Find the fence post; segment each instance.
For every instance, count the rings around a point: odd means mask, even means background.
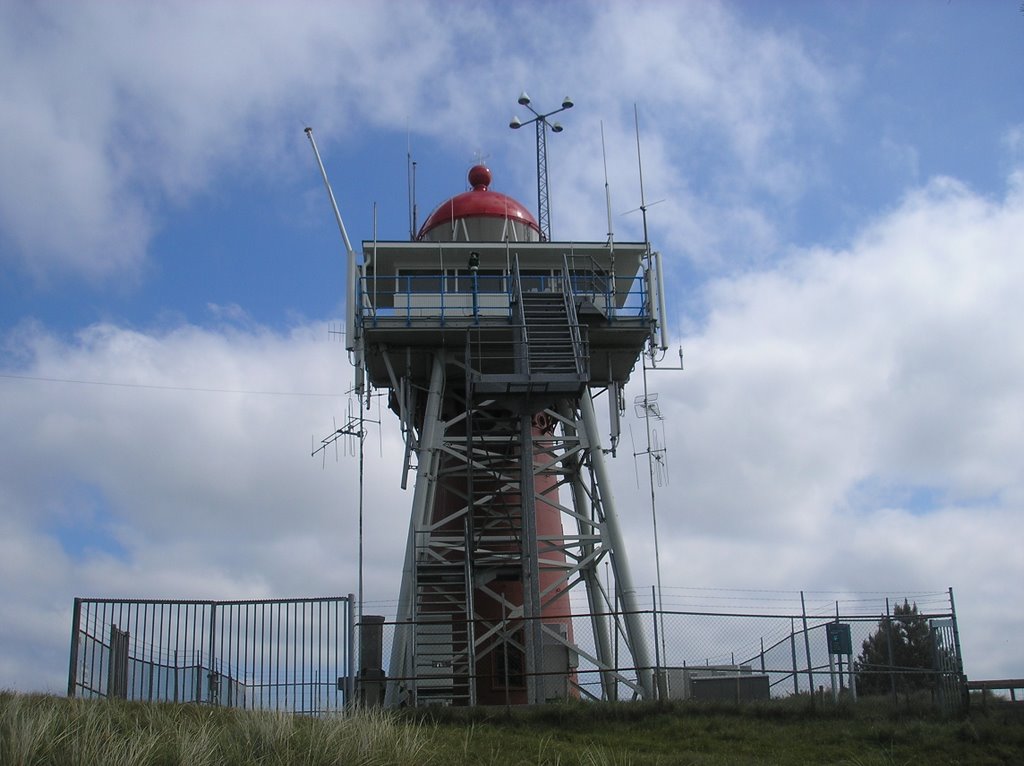
[[[839,691],[844,692],[844,681],[845,677],[843,663],[843,654],[837,655],[838,675]],[[840,613],[839,601],[837,599],[835,603],[836,609],[836,622],[839,623],[841,618]],[[848,657],[848,664],[852,664],[853,660],[852,649],[852,639],[851,641],[851,653]]]
[[[664,699],[664,691],[662,681],[660,649],[658,626],[658,619],[657,602],[655,586],[652,586],[652,619],[654,631],[655,657],[654,680],[654,688],[655,698],[660,701]]]
[[[793,618],[791,616],[791,633],[790,637],[792,664],[792,670],[794,690],[794,695],[799,695],[798,680],[795,635],[795,627]]]
[[[956,656],[956,669],[957,677],[956,681],[959,692],[960,700],[962,705],[966,705],[969,701],[969,694],[966,683],[966,679],[964,675],[959,632],[953,590],[950,586],[948,589],[954,644]],[[1014,691],[1011,690],[1011,697]]]
[[[218,700],[215,693],[215,655],[216,623],[216,613],[217,603],[210,601],[210,624],[209,647],[209,670],[207,676],[208,681],[207,688],[208,699],[210,704],[216,704]]]
[[[886,634],[891,692],[894,705],[898,703],[896,683],[894,670],[895,668],[895,662],[892,631],[894,626],[891,617],[889,598],[887,596],[886,601]]]
[[[355,665],[355,642],[356,630],[353,607],[355,602],[355,595],[349,592],[347,602],[346,614],[347,640],[347,672],[346,707],[352,706],[356,702],[355,687],[356,670]],[[361,611],[359,616],[362,620]]]
[[[69,665],[68,688],[68,697],[75,698],[75,691],[77,683],[77,670],[79,647],[80,617],[81,613],[81,598],[74,598],[72,628]]]
[[[809,638],[809,632],[805,605],[804,592],[800,590],[803,629],[804,635],[805,651],[807,663],[807,671],[809,682],[809,688],[811,695],[812,705],[814,698],[814,682],[811,656]]]
[[[858,698],[857,689],[857,681],[855,672],[856,664],[852,655],[851,654],[848,664],[848,681],[851,700],[856,703]]]
[[[834,703],[838,703],[839,697],[839,688],[837,683],[837,679],[835,663],[835,659],[830,647],[829,652],[829,661],[830,681],[832,689],[832,697]],[[842,672],[840,667],[839,676],[841,679]]]

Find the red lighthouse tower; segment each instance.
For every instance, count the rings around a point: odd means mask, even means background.
[[[535,219],[520,202],[491,189],[491,171],[478,164],[468,172],[471,189],[443,202],[426,220],[414,241],[365,241],[351,296],[355,299],[353,346],[361,371],[373,386],[390,389],[390,405],[400,419],[405,442],[405,473],[415,471],[412,509],[386,697],[388,704],[518,704],[587,696],[614,700],[621,692],[652,697],[651,664],[637,610],[593,404],[595,393],[608,397],[615,436],[622,386],[658,324],[656,255],[643,243],[545,242]],[[626,644],[617,661],[611,645],[617,633]],[[614,576],[614,596],[602,581],[609,569]],[[586,604],[575,617],[571,603]]]

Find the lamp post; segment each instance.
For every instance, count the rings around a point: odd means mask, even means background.
[[[546,145],[546,131],[549,126],[554,133],[562,132],[563,128],[558,122],[549,123],[547,118],[573,107],[573,101],[568,97],[564,98],[560,108],[550,112],[542,114],[538,112],[530,105],[531,100],[524,90],[518,99],[518,103],[526,108],[535,115],[532,119],[522,122],[516,115],[510,120],[509,127],[515,130],[533,122],[536,126],[537,170],[538,194],[538,223],[544,240],[550,240],[549,189],[547,174]]]

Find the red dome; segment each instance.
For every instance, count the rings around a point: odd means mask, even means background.
[[[507,195],[489,190],[492,177],[491,171],[483,165],[475,165],[469,171],[468,178],[473,190],[454,196],[437,207],[425,221],[416,236],[416,240],[422,240],[429,231],[441,225],[448,224],[455,220],[469,218],[485,218],[506,219],[522,223],[540,234],[540,229],[535,219],[525,206]]]

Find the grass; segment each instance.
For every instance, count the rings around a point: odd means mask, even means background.
[[[436,709],[416,712],[412,720],[433,725],[436,747],[446,752],[443,764],[692,764],[699,766],[726,764],[845,764],[852,766],[889,766],[893,764],[1024,764],[1024,718],[1019,710],[977,711],[969,718],[948,719],[920,703],[895,709],[886,701],[863,701],[856,705],[820,704],[813,708],[806,698],[743,706],[698,704],[645,705],[641,704],[552,706],[521,711]],[[454,746],[460,737],[467,741],[459,752]]]
[[[117,766],[180,764],[190,766],[224,766],[234,764],[304,764],[328,766],[347,764],[415,764],[429,762],[429,733],[424,725],[403,721],[382,711],[365,711],[344,718],[318,719],[267,712],[242,711],[186,705],[104,702],[1,693],[0,698],[0,764],[7,766],[94,764]]]
[[[624,766],[628,764],[690,764],[700,766],[771,764],[842,764],[848,766],[893,766],[905,764],[1024,764],[1024,715],[1016,708],[974,709],[969,717],[951,719],[939,716],[924,705],[894,708],[888,703],[864,701],[854,706],[822,704],[812,708],[806,698],[743,706],[674,704],[567,704],[528,709],[482,708],[463,710],[437,708],[398,712],[366,710],[342,717],[318,718],[183,705],[89,701],[2,692],[0,696],[0,766],[100,764],[112,766],[161,765],[215,766],[340,765],[364,766],[422,764],[521,764],[533,766]]]

